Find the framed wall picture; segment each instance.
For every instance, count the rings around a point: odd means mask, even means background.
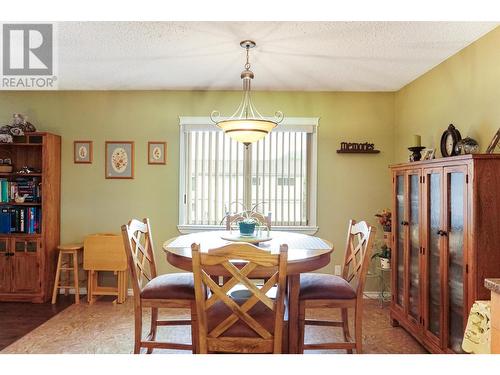
[[[148,164],[166,164],[166,156],[167,146],[166,142],[163,142],[152,141],[148,142]]]
[[[93,142],[86,140],[78,140],[74,142],[74,163],[92,164],[93,148]]]
[[[105,179],[134,179],[134,141],[105,141]]]
[[[424,152],[423,156],[423,160],[431,160],[435,158],[435,149],[433,148],[431,149],[425,149]]]
[[[498,129],[498,130],[494,136],[488,147],[486,151],[486,153],[491,154],[489,153],[494,153],[495,149],[499,144],[500,140],[500,129]]]

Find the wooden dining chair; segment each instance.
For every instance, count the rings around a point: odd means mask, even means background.
[[[157,275],[153,243],[149,219],[145,218],[142,222],[135,219],[131,220],[128,224],[121,227],[123,239],[127,255],[134,297],[135,329],[135,335],[134,354],[140,353],[141,348],[147,348],[147,353],[151,353],[154,348],[189,350],[196,351],[197,324],[196,319],[196,309],[193,277],[191,273],[177,273]],[[157,326],[176,326],[178,325],[191,325],[192,344],[186,344],[156,341]],[[191,309],[191,320],[158,320],[158,312],[159,308],[170,308]],[[151,323],[150,332],[143,341],[142,334],[143,308],[151,308]]]
[[[217,352],[236,353],[281,353],[282,349],[286,285],[288,245],[280,245],[280,254],[272,254],[253,245],[244,243],[231,243],[222,247],[210,250],[206,253],[201,253],[199,245],[195,244],[191,245],[198,322],[199,342],[199,353]],[[256,285],[247,277],[256,267],[276,268],[275,272],[262,287]],[[251,298],[238,300],[231,298],[227,293],[238,283],[242,284],[251,292]],[[222,286],[212,280],[211,275],[223,273],[232,275]],[[277,283],[276,299],[269,298],[266,294]],[[231,262],[235,260],[244,264],[241,269]]]
[[[272,215],[270,211],[266,216],[258,212],[251,211],[247,211],[249,218],[254,218],[260,223],[265,224],[267,230],[271,230],[271,225]],[[232,225],[247,218],[240,213],[236,213],[232,215],[228,213],[226,216],[226,231],[232,231]]]
[[[352,349],[356,349],[356,353],[362,353],[362,325],[363,303],[363,292],[371,254],[373,240],[375,236],[376,229],[363,221],[357,223],[351,219],[349,224],[342,277],[328,274],[310,273],[301,275],[299,298],[299,353],[303,353],[304,349],[347,349],[348,353],[352,353]],[[327,326],[342,327],[344,342],[304,344],[305,325]],[[339,308],[341,313],[341,321],[305,320],[307,308]],[[348,317],[348,308],[354,308],[355,322],[355,339],[353,342],[349,332]]]

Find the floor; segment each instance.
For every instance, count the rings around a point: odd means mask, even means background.
[[[58,299],[57,303],[53,305],[49,303],[40,304],[4,302],[0,303],[0,350],[5,348],[20,338],[32,331],[39,326],[44,323],[69,306],[73,304],[74,297],[61,295]]]
[[[133,305],[130,297],[125,304],[115,305],[108,301],[99,301],[92,305],[85,303],[70,306],[0,352],[3,353],[131,353],[133,349]],[[401,328],[394,328],[389,325],[388,307],[381,308],[378,302],[367,300],[364,318],[364,353],[426,353],[425,349],[415,340]],[[331,340],[333,338],[340,338],[340,333],[337,328],[329,327],[306,327],[306,342]],[[190,339],[189,327],[159,327],[159,339],[166,336],[171,340],[188,343]],[[171,317],[189,316],[187,311],[181,312],[170,310],[164,310],[163,315]],[[325,318],[329,312],[323,309],[319,309],[310,316],[319,319]],[[29,316],[38,315],[34,312],[35,306],[30,305],[30,309],[24,309],[24,313],[29,310]],[[158,350],[154,353],[167,352],[190,353],[186,351],[176,351]],[[310,351],[316,353],[330,353],[327,351]],[[145,309],[145,324],[148,316]]]

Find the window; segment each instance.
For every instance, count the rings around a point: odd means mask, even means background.
[[[288,118],[266,137],[248,147],[231,139],[204,117],[181,117],[180,146],[180,168],[179,229],[183,232],[211,229],[221,225],[224,217],[229,212],[235,212],[257,205],[257,210],[264,214],[271,213],[273,227],[284,228],[312,233],[316,231],[316,190],[317,118]]]

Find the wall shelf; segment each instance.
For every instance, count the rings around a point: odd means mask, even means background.
[[[335,152],[339,153],[352,154],[375,154],[380,153],[380,150],[363,150],[338,150]]]

